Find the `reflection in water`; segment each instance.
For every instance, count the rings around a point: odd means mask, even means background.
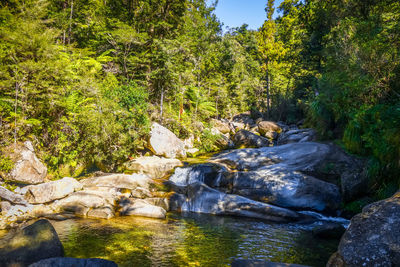
[[[316,266],[324,266],[328,258],[337,249],[338,241],[329,241],[313,238],[310,232],[310,225],[280,224],[270,224],[260,221],[250,219],[229,217],[219,217],[211,215],[189,213],[184,215],[176,214],[170,214],[167,220],[160,220],[137,217],[119,217],[108,220],[98,220],[80,219],[57,222],[52,222],[65,248],[66,256],[83,258],[96,257],[112,260],[122,266],[227,266],[235,258],[251,259],[259,259]]]

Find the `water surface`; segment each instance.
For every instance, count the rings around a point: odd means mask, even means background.
[[[108,220],[75,219],[58,222],[52,222],[65,248],[66,256],[82,258],[97,257],[114,261],[120,266],[229,266],[233,259],[259,259],[280,262],[303,264],[313,266],[325,266],[329,257],[337,248],[338,240],[325,240],[314,238],[310,231],[314,225],[288,224],[273,224],[262,221],[244,218],[228,217],[222,217],[204,214],[196,214],[192,213],[180,214],[171,213],[166,220],[161,220],[130,216],[126,217],[118,217]]]

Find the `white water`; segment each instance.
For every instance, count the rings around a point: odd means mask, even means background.
[[[348,228],[350,221],[346,219],[339,217],[337,217],[325,216],[319,213],[311,211],[299,211],[298,213],[314,217],[315,218],[319,221],[323,221],[332,222],[338,223],[342,225],[346,228]]]

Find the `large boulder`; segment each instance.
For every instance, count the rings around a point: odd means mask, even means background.
[[[118,267],[118,266],[115,262],[97,258],[83,259],[64,257],[59,257],[55,258],[51,258],[42,260],[32,264],[28,266],[30,267]]]
[[[47,175],[47,168],[36,156],[31,142],[28,141],[24,143],[24,146],[18,145],[12,154],[11,157],[15,163],[13,168],[7,177],[10,181],[27,184],[37,184],[42,183]]]
[[[261,121],[259,122],[258,123],[258,130],[260,134],[264,136],[269,135],[267,136],[272,135],[269,133],[278,133],[282,132],[282,130],[280,126],[274,122],[270,121]]]
[[[362,266],[400,266],[400,190],[393,197],[366,206],[361,213],[353,217],[349,227],[342,237],[338,248],[338,252],[333,255],[326,266],[331,267],[338,267],[347,266],[351,267]]]
[[[250,127],[255,124],[255,123],[252,117],[250,112],[246,112],[244,113],[238,114],[234,116],[233,115],[232,121],[238,123],[242,123],[247,126],[245,127]]]
[[[241,196],[230,194],[226,194],[210,187],[200,182],[194,182],[186,186],[186,191],[184,200],[178,210],[190,212],[205,213],[219,215],[229,215],[245,217],[256,218],[276,222],[288,222],[300,219],[299,214],[290,210],[251,200]]]
[[[185,146],[183,142],[173,133],[166,128],[157,123],[153,123],[150,134],[149,146],[155,155],[162,156],[169,158],[182,158],[186,157]]]
[[[255,171],[245,171],[235,172],[227,178],[227,181],[219,181],[224,184],[228,184],[231,193],[238,194],[255,200],[262,201],[283,207],[299,209],[311,209],[319,211],[327,210],[332,211],[336,210],[340,207],[341,198],[340,191],[337,185],[326,182],[300,172],[285,170],[278,164],[274,166],[269,166],[265,168],[261,168]]]
[[[316,134],[315,130],[311,129],[296,129],[294,130],[290,130],[279,135],[278,141],[278,145],[288,144],[292,143],[301,142],[305,142],[316,141]]]
[[[140,199],[126,199],[120,202],[121,210],[121,215],[127,215],[125,216],[131,215],[147,217],[153,218],[164,219],[166,216],[166,211],[163,207],[155,205],[153,204],[161,204],[153,200],[152,200],[150,204],[148,201]]]
[[[183,165],[181,161],[177,159],[171,159],[154,156],[150,157],[141,157],[130,161],[125,164],[126,169],[134,172],[141,173],[145,174],[154,179],[161,178],[177,167],[178,167]]]
[[[119,197],[116,193],[106,191],[85,189],[85,190],[77,192],[71,194],[67,197],[60,200],[54,202],[53,207],[59,211],[63,211],[72,212],[79,216],[87,217],[102,218],[110,218],[114,216],[114,210]]]
[[[272,147],[266,147],[255,149],[243,149],[226,152],[218,155],[211,159],[212,162],[224,165],[236,171],[227,175],[223,175],[219,181],[220,185],[231,189],[233,193],[240,194],[253,199],[288,207],[321,210],[335,210],[339,207],[341,199],[340,191],[338,186],[332,183],[327,182],[318,178],[324,178],[325,173],[321,173],[321,169],[332,150],[332,146],[324,144],[307,142],[309,143],[296,143]]]
[[[241,146],[248,147],[258,147],[256,148],[262,147],[269,146],[270,143],[268,139],[264,137],[260,136],[257,135],[249,131],[245,130],[240,130],[234,135],[233,139],[236,146],[241,147]]]
[[[0,266],[27,266],[40,260],[55,257],[64,257],[64,252],[63,247],[54,228],[48,220],[40,220],[20,230],[10,239],[3,239],[4,244],[0,244]]]
[[[211,125],[223,134],[226,134],[231,132],[231,127],[228,121],[218,120],[216,119],[212,119],[211,121]]]
[[[28,203],[24,197],[22,195],[18,194],[15,193],[1,186],[0,187],[0,199],[5,200],[14,204],[16,204],[27,205]]]
[[[75,179],[70,177],[66,177],[57,181],[53,181],[37,185],[32,185],[22,188],[26,190],[25,197],[31,204],[40,204],[50,202],[59,199],[63,198],[74,192],[82,189],[82,184]]]

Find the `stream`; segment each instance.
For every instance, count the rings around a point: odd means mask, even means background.
[[[169,213],[167,220],[161,220],[130,216],[124,217],[118,217],[106,220],[77,219],[62,221],[51,221],[55,228],[64,246],[66,256],[70,257],[87,258],[97,257],[114,261],[120,266],[229,266],[233,259],[253,259],[318,266],[325,266],[330,255],[336,251],[339,240],[326,240],[314,238],[310,230],[319,222],[312,224],[276,224],[253,219],[192,213]],[[324,219],[330,220],[330,218],[320,217]]]

